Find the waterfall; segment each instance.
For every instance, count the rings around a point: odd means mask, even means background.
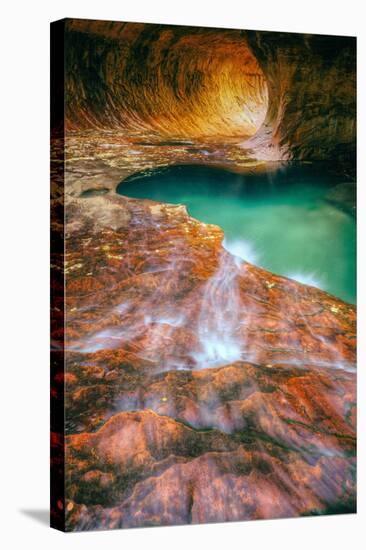
[[[242,352],[240,338],[237,333],[241,319],[241,306],[238,279],[241,263],[238,257],[232,256],[224,250],[221,253],[218,267],[214,275],[207,281],[202,302],[198,323],[198,333],[200,345],[200,350],[192,355],[201,368],[213,367],[234,362],[241,359]]]

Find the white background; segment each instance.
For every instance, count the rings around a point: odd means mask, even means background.
[[[0,541],[5,549],[32,547],[58,549],[141,548],[158,549],[240,548],[323,549],[357,549],[365,547],[366,500],[365,495],[366,462],[365,457],[365,360],[363,338],[359,338],[359,494],[357,515],[197,526],[143,529],[92,533],[63,534],[47,528],[49,480],[49,397],[48,323],[49,315],[48,235],[49,219],[48,195],[49,185],[48,161],[49,87],[49,21],[71,17],[228,27],[251,29],[358,35],[358,67],[359,93],[358,97],[359,155],[358,181],[359,193],[359,327],[364,327],[365,295],[365,272],[362,246],[365,233],[365,194],[366,185],[364,156],[365,140],[365,24],[362,12],[363,1],[292,0],[288,1],[203,0],[139,1],[104,0],[14,1],[2,3],[0,84],[1,106],[0,224],[1,297],[0,434],[1,479],[0,490]]]

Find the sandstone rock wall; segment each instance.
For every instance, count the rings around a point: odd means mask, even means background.
[[[219,144],[229,136],[241,138],[250,156],[266,160],[297,159],[353,160],[355,152],[356,94],[355,39],[343,37],[214,29],[92,21],[68,20],[66,24],[66,83],[67,127],[71,130],[90,129],[109,130],[173,138],[210,138]]]

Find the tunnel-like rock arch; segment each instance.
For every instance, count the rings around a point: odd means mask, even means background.
[[[164,139],[211,139],[219,143],[231,138],[241,139],[250,156],[265,160],[300,159],[353,159],[355,151],[356,111],[355,91],[356,87],[355,38],[253,31],[246,31],[177,26],[76,20],[66,20],[65,54],[66,128],[71,132],[90,129],[119,131],[125,134],[157,136]]]
[[[130,23],[108,26],[90,21],[87,27],[83,21],[83,34],[78,31],[78,22],[71,25],[67,65],[68,118],[71,128],[94,126],[125,128],[131,131],[141,131],[156,132],[163,136],[194,137],[252,136],[262,124],[268,108],[268,93],[265,77],[244,36],[239,32],[188,28],[182,27],[148,26]]]

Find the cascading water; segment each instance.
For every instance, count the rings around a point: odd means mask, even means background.
[[[241,263],[239,259],[222,250],[220,257],[218,269],[211,278],[207,281],[201,306],[201,310],[198,322],[198,330],[200,349],[198,353],[194,352],[193,356],[200,368],[214,367],[240,360],[242,353],[240,340],[236,334],[240,324],[241,305],[238,284],[238,275]]]
[[[158,282],[146,293],[139,295],[137,305],[130,301],[119,302],[107,311],[103,311],[98,323],[103,322],[102,330],[91,332],[82,339],[72,344],[69,348],[82,353],[92,353],[105,349],[117,349],[137,345],[137,354],[144,360],[154,362],[162,371],[171,370],[212,368],[232,363],[243,358],[243,331],[239,332],[244,322],[243,307],[241,303],[239,287],[239,275],[246,267],[240,255],[233,255],[224,248],[219,251],[218,264],[211,276],[207,278],[196,297],[189,293],[182,299],[168,299],[169,291],[178,286],[180,274],[189,260],[183,256],[177,256],[176,249],[182,244],[174,241],[165,248],[165,263],[156,268],[154,256],[146,262],[141,277],[153,277]],[[190,346],[185,345],[183,353],[179,341],[179,333],[194,335]],[[235,246],[235,252],[242,255],[244,250]],[[230,249],[229,244],[224,241],[224,245]],[[195,308],[190,307],[191,303],[195,303]]]
[[[147,198],[166,203],[185,204],[191,216],[203,222],[218,225],[225,233],[224,247],[231,253],[267,270],[322,289],[350,303],[354,303],[356,298],[355,269],[355,220],[345,202],[334,203],[332,197],[345,187],[351,198],[355,185],[342,183],[342,178],[333,174],[327,166],[287,165],[265,172],[239,174],[206,166],[173,166],[146,174],[134,175],[121,183],[116,190],[123,195],[139,198]]]
[[[216,264],[210,266],[202,283],[196,281],[196,268],[190,241],[175,230],[184,207],[170,205],[173,216],[169,225],[169,238],[162,243],[160,236],[164,208],[154,206],[148,232],[137,214],[131,226],[137,235],[136,246],[139,251],[149,251],[136,272],[138,290],[118,293],[113,297],[113,307],[99,310],[101,317],[93,320],[100,326],[98,331],[90,332],[77,342],[73,342],[70,348],[87,354],[104,349],[130,349],[144,361],[154,365],[155,371],[183,370],[214,368],[241,360],[257,362],[263,343],[254,344],[251,334],[256,315],[256,302],[251,300],[249,307],[243,305],[240,294],[239,281],[247,267],[245,262],[266,267],[273,265],[273,270],[312,286],[332,285],[342,293],[352,295],[353,249],[339,246],[336,254],[326,238],[334,233],[352,245],[354,223],[351,218],[322,201],[331,184],[319,183],[298,184],[299,172],[289,173],[294,180],[290,186],[280,180],[276,187],[265,177],[253,180],[223,171],[176,167],[147,177],[135,178],[121,184],[120,192],[140,196],[148,194],[160,200],[166,197],[171,201],[186,204],[198,219],[217,223],[226,232],[221,247],[222,231],[219,235],[215,255]],[[313,336],[328,352],[333,342],[322,342]],[[206,226],[202,226],[203,243],[207,233]],[[128,266],[128,251],[122,261]],[[311,225],[312,236],[304,233]],[[333,264],[327,261],[331,253]],[[302,316],[301,305],[297,315]],[[311,178],[307,171],[303,177]]]

